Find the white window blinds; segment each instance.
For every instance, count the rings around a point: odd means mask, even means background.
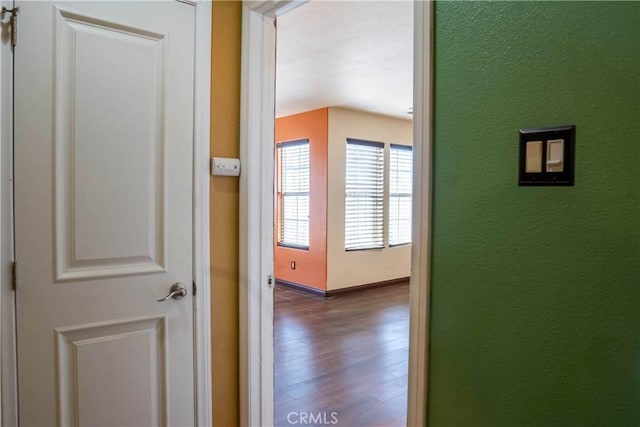
[[[278,208],[277,237],[278,245],[305,249],[309,248],[309,199],[310,177],[309,146],[309,140],[294,141],[277,144],[277,160]]]
[[[412,147],[408,146],[390,144],[390,151],[389,184],[389,246],[406,244],[411,242],[412,215]]]
[[[384,197],[384,143],[347,139],[346,154],[345,214],[345,250],[354,250],[380,248],[384,247],[384,217],[383,213]]]

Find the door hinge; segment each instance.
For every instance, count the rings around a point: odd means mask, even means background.
[[[17,288],[17,264],[16,262],[12,262],[11,265],[11,277],[12,289],[15,291]]]
[[[274,279],[273,275],[268,275],[267,278],[267,285],[269,288],[273,288],[274,284]]]
[[[197,292],[197,286],[195,281],[192,281],[192,295],[195,296]]]
[[[9,22],[10,26],[11,36],[11,44],[12,48],[16,46],[17,42],[17,16],[19,11],[19,7],[14,7],[10,9],[6,7],[2,7],[0,14],[0,20],[4,20],[6,13],[12,14]]]

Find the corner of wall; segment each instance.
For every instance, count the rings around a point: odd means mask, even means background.
[[[327,286],[327,157],[328,107],[284,117],[277,118],[275,126],[275,143],[309,138],[310,153],[310,238],[308,251],[279,246],[274,241],[274,252],[275,274],[277,279],[325,291]],[[295,270],[291,265],[295,261]]]
[[[331,106],[329,110],[328,133],[329,172],[328,176],[327,263],[328,268],[327,275],[328,290],[335,290],[407,277],[410,275],[411,258],[410,258],[411,246],[386,247],[382,249],[346,252],[344,246],[345,224],[345,199],[344,194],[346,165],[345,160],[346,138],[355,138],[385,143],[385,157],[387,157],[390,143],[398,143],[408,145],[413,145],[413,128],[412,121],[367,112]],[[388,185],[385,185],[385,200],[388,200]],[[388,170],[388,161],[385,159],[385,170]]]

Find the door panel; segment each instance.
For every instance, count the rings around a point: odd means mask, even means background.
[[[57,160],[55,198],[57,279],[91,278],[130,273],[164,271],[164,231],[165,171],[163,164],[165,143],[162,107],[166,100],[163,82],[165,45],[165,36],[132,27],[126,28],[113,22],[101,21],[55,7],[56,21],[56,68],[54,90],[57,109],[55,143]]]
[[[192,186],[194,7],[180,2],[16,2],[20,9],[20,42],[15,51],[15,179],[19,404],[21,425],[49,425],[194,425],[192,296],[158,303],[175,281],[190,285],[192,278]]]
[[[120,425],[153,426],[165,424],[167,407],[165,384],[167,374],[165,366],[166,355],[164,317],[157,318],[135,319],[114,323],[99,323],[56,329],[57,343],[58,384],[60,397],[60,425]],[[105,400],[109,402],[110,406],[104,405]],[[124,388],[119,384],[127,384]]]

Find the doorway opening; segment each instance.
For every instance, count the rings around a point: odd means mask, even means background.
[[[249,425],[272,425],[274,420],[273,353],[273,336],[274,196],[274,134],[276,17],[303,5],[306,1],[273,1],[243,2],[240,149],[243,166],[240,182],[240,407],[241,423]],[[412,241],[411,258],[407,425],[424,425],[426,419],[428,323],[429,292],[431,199],[431,184],[432,26],[433,2],[414,2],[413,73],[414,90],[413,99],[413,159]]]
[[[327,2],[312,1],[278,18],[276,51],[275,189],[274,270],[276,282],[274,298],[274,382],[275,426],[285,426],[305,418],[330,420],[336,425],[406,425],[409,324],[409,279],[411,268],[411,230],[413,133],[412,114],[413,92],[413,2]]]

